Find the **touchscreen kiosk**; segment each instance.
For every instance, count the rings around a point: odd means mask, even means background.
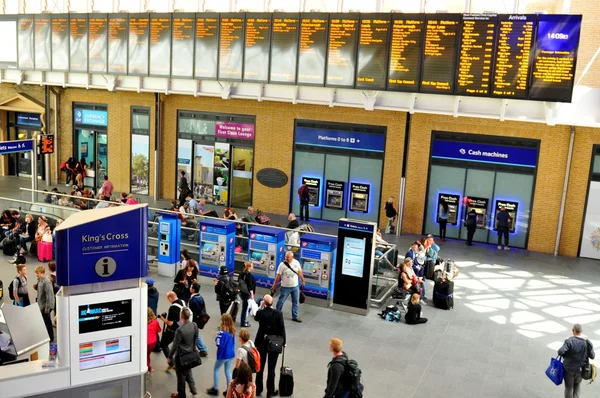
[[[442,201],[446,202],[448,206],[448,223],[453,225],[457,225],[458,221],[458,212],[460,201],[460,196],[458,195],[449,194],[443,193],[438,194],[438,209],[437,218],[439,219],[441,209]]]
[[[509,228],[509,232],[514,234],[515,230],[516,221],[518,213],[518,203],[516,202],[501,200],[496,200],[495,212],[494,219],[494,230],[497,230],[497,216],[500,211],[504,207],[509,214],[509,222],[508,220]]]
[[[350,203],[349,210],[356,212],[366,213],[368,212],[370,185],[366,184],[354,183],[350,183]]]
[[[334,267],[336,259],[337,241],[335,237],[312,234],[305,234],[300,239],[300,261],[306,284],[304,292],[307,296],[328,301],[331,297],[331,291],[333,288],[335,271]],[[327,301],[326,306],[330,303]]]
[[[218,277],[220,267],[225,265],[230,273],[234,273],[234,263],[235,233],[236,227],[235,222],[231,221],[215,219],[205,219],[200,222],[200,240],[199,244],[200,252],[199,256],[200,272],[201,276]]]
[[[475,210],[477,217],[476,226],[480,229],[485,229],[486,227],[487,216],[489,199],[486,198],[468,197],[465,199],[466,207],[466,211],[464,217],[464,225],[466,226],[467,217],[471,210]]]
[[[307,177],[302,177],[302,184],[306,184],[309,189],[310,196],[309,201],[309,205],[312,206],[318,207],[320,202],[320,193],[321,179],[317,178]]]
[[[176,214],[170,213],[160,213],[160,218],[158,222],[159,233],[158,234],[158,272],[160,276],[174,277],[178,268],[180,256],[181,223]]]
[[[325,207],[335,209],[343,209],[344,198],[344,194],[345,182],[328,180],[326,183],[326,200]]]
[[[249,237],[248,261],[253,262],[255,278],[258,286],[270,288],[274,282],[277,266],[284,261],[285,230],[277,228],[258,226],[252,226],[248,229]]]

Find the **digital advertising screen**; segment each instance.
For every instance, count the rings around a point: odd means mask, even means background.
[[[149,45],[149,18],[148,14],[130,14],[129,18],[128,63],[128,75],[148,75]]]
[[[219,79],[235,81],[241,81],[243,68],[244,36],[244,27],[245,21],[244,14],[236,13],[231,13],[227,14],[221,14],[219,36],[219,53],[218,76]]]
[[[195,45],[195,71],[194,75],[196,79],[206,79],[213,80],[217,79],[217,71],[219,52],[219,14],[215,13],[197,13],[196,18]]]
[[[327,53],[327,45],[329,14],[323,13],[305,13],[301,15],[300,28],[298,67],[297,85],[314,85],[323,86],[325,82],[325,65]]]
[[[34,69],[34,53],[33,30],[34,20],[32,15],[22,15],[18,17],[18,68],[21,70],[30,70]]]
[[[35,59],[35,66],[36,70],[49,71],[51,68],[51,49],[52,45],[51,40],[51,17],[47,14],[40,15],[36,15],[34,19],[34,37]]]
[[[171,73],[173,77],[193,78],[194,68],[194,38],[195,18],[195,14],[181,14],[173,13],[172,32],[172,53],[177,55],[171,58]]]
[[[390,14],[363,14],[361,18],[359,32],[359,39],[357,53],[357,69],[355,87],[359,89],[385,90],[386,86],[388,53],[389,44],[390,18]]]
[[[271,13],[247,13],[246,16],[244,60],[244,71],[243,80],[254,82],[267,82],[269,75],[269,59],[271,31]]]
[[[150,57],[149,74],[152,76],[165,77],[169,77],[171,73],[171,28],[171,14],[152,14],[150,21]],[[175,57],[180,57],[176,53]]]
[[[365,239],[361,239],[350,237],[344,237],[344,244],[342,270],[343,275],[362,278],[364,270],[365,251],[366,241]]]
[[[423,45],[423,40],[425,28],[425,14],[399,14],[393,16],[392,21],[387,89],[391,91],[404,91],[417,92],[420,79],[421,68],[420,64],[421,60],[421,49]]]
[[[128,18],[127,14],[109,14],[108,20],[109,24],[108,37],[108,73],[115,74],[126,74],[127,72],[128,35]]]
[[[340,87],[353,88],[355,79],[356,57],[359,28],[359,14],[355,13],[344,13],[342,14],[330,14],[329,34],[327,64],[326,85],[332,87]]]
[[[52,30],[51,32],[52,36],[52,71],[68,71],[69,67],[69,20],[67,14],[53,14],[51,18]]]
[[[2,51],[0,51],[0,67],[8,69],[16,69],[18,60],[17,49],[17,21],[16,16],[12,17],[0,17],[0,37],[2,37],[3,43]]]
[[[108,51],[108,18],[107,14],[92,14],[89,16],[88,27],[89,51],[89,64],[88,68],[90,73],[107,73]]]
[[[95,341],[87,342],[79,344],[79,370],[87,370],[123,363],[131,362],[131,336],[124,336]]]
[[[125,327],[130,327],[132,324],[132,300],[123,300],[79,306],[78,310],[79,328],[79,334],[108,330]]]
[[[294,84],[296,80],[298,49],[299,19],[299,14],[293,13],[273,13],[272,35],[271,42],[271,58],[269,74],[269,82],[273,83],[290,84]]]
[[[88,14],[70,14],[70,31],[69,29],[70,36],[70,72],[81,72],[88,73],[88,37],[87,33],[88,27]]]

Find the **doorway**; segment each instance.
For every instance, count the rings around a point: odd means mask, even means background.
[[[253,163],[254,148],[238,146],[232,146],[232,164],[231,192],[230,194],[231,200],[230,207],[243,208],[251,206],[252,200]]]
[[[108,172],[108,154],[107,135],[105,131],[97,131],[89,129],[76,129],[76,161],[84,160],[88,167],[84,181],[85,186],[92,187],[96,189],[102,186],[104,177]]]
[[[9,175],[24,177],[30,177],[32,172],[32,152],[13,153],[9,155]],[[39,141],[41,134],[41,127],[35,127],[14,125],[10,127],[10,140],[21,140],[36,139],[36,146]],[[43,155],[37,153],[37,169],[38,179],[43,179],[45,174],[45,164]]]

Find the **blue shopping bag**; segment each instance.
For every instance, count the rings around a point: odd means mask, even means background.
[[[558,356],[557,358],[551,358],[550,365],[545,372],[548,377],[554,384],[558,386],[562,384],[564,377],[564,366],[562,361],[562,357]]]

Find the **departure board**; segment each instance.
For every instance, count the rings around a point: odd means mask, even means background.
[[[404,91],[417,92],[419,86],[421,71],[421,49],[423,45],[425,26],[425,14],[394,14],[392,20],[390,44],[389,65],[387,88],[391,91]]]
[[[172,31],[172,45],[171,72],[173,77],[193,78],[194,54],[194,32],[195,14],[173,14]]]
[[[454,90],[455,67],[458,42],[458,36],[462,14],[427,14],[425,33],[425,39],[421,72],[420,92],[425,93],[452,94]]]
[[[511,15],[499,15],[498,21],[497,44],[493,71],[494,75],[491,95],[495,97],[523,99],[528,98],[528,79],[530,67],[530,57],[533,40],[533,34],[537,15]]]
[[[355,84],[356,88],[378,90],[385,90],[386,86],[388,53],[390,24],[390,14],[362,14],[360,24],[360,35],[357,53],[357,76]]]
[[[355,13],[342,13],[338,14],[330,14],[329,34],[327,64],[326,85],[333,87],[341,87],[354,88],[356,61],[356,56],[359,28],[359,14]]]
[[[246,13],[244,61],[244,71],[243,80],[253,82],[268,82],[271,28],[271,13]]]
[[[67,14],[54,14],[51,16],[52,24],[52,71],[68,71],[69,67],[69,20]]]
[[[300,28],[298,68],[298,73],[297,84],[314,85],[324,85],[325,81],[325,71],[327,51],[328,25],[329,14],[325,13],[304,13],[301,15]]]
[[[109,14],[108,20],[109,24],[108,37],[108,73],[113,74],[127,74],[128,35],[128,14]]]
[[[88,29],[89,63],[88,68],[90,73],[106,73],[107,69],[108,53],[107,54],[108,44],[108,18],[107,14],[94,14],[89,15]]]
[[[495,45],[496,31],[498,22],[497,15],[493,14],[464,14],[460,39],[460,48],[458,58],[458,69],[456,77],[455,92],[456,95],[482,96],[489,96],[491,84],[492,66]]]
[[[529,95],[530,99],[561,102],[571,102],[577,56],[577,50],[580,38],[582,15],[539,15],[534,54]]]
[[[18,69],[25,70],[30,70],[34,69],[34,42],[33,40],[34,20],[32,15],[20,15],[18,18],[17,32],[18,36]]]
[[[148,74],[149,42],[149,18],[148,14],[130,14],[129,21],[129,37],[128,60],[128,74],[133,75],[142,75],[144,76]]]
[[[294,84],[296,80],[296,76],[298,51],[299,14],[295,13],[274,13],[273,17],[271,47],[271,61],[269,73],[269,82],[273,83]]]
[[[219,14],[215,13],[197,13],[196,18],[195,45],[195,60],[194,75],[196,79],[217,79],[217,72],[219,52]]]
[[[149,73],[151,76],[166,77],[170,76],[171,54],[171,14],[151,14],[152,16],[150,22],[150,60]]]
[[[88,14],[70,14],[70,72],[88,72],[88,41],[87,30]]]
[[[244,34],[244,29],[245,19],[243,13],[225,13],[221,15],[220,23],[219,50],[218,78],[224,80],[241,81],[243,70]]]
[[[49,71],[51,68],[51,17],[47,14],[40,15],[36,15],[34,19],[34,28],[35,68],[36,70]]]

